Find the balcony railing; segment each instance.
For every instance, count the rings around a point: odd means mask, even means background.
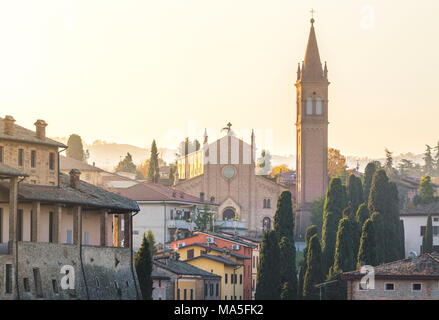
[[[221,221],[215,221],[215,228],[226,229],[235,229],[246,230],[247,228],[247,226],[245,222],[243,221],[223,220],[224,221],[219,220]]]
[[[167,223],[167,227],[170,229],[174,229],[178,228],[179,229],[183,229],[191,231],[195,229],[196,224],[192,222],[188,222],[185,220],[168,220]]]

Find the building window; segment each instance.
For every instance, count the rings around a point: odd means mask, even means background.
[[[439,226],[433,226],[433,235],[435,236],[439,236]]]
[[[412,286],[412,291],[422,291],[422,284],[420,283],[413,283]]]
[[[267,208],[271,208],[271,200],[269,199],[267,199]]]
[[[306,114],[308,115],[312,115],[313,111],[312,100],[312,98],[307,98],[306,103]]]
[[[434,218],[433,221],[435,222],[439,222],[439,218]],[[1,162],[1,161],[0,160],[0,162]]]
[[[0,146],[0,163],[3,163],[3,153],[4,147],[2,146]]]
[[[322,100],[319,98],[317,98],[316,103],[316,113],[317,115],[321,115],[322,113]]]
[[[24,151],[23,149],[19,149],[18,152],[18,165],[19,167],[23,167],[23,163]]]
[[[72,244],[72,230],[70,229],[68,230],[67,231],[67,244]]]
[[[54,218],[54,214],[53,212],[49,212],[49,242],[52,243],[53,241],[53,230]]]
[[[35,168],[36,166],[36,152],[37,151],[33,150],[31,152],[31,168]]]
[[[187,289],[184,289],[184,299],[182,300],[187,300]]]
[[[194,291],[193,289],[190,289],[190,300],[194,300],[194,293],[193,295]]]
[[[208,286],[205,282],[204,289],[204,296],[207,297],[208,295]]]
[[[4,242],[3,241],[3,210],[4,209],[0,208],[0,243]]]
[[[266,198],[265,200],[264,198],[263,203],[263,208],[267,208]]]
[[[85,232],[84,233],[84,243],[85,245],[89,245],[89,232],[87,231]]]
[[[22,209],[18,209],[17,214],[17,241],[23,241],[23,211]]]
[[[187,251],[187,259],[190,259],[194,257],[194,249],[191,249]]]
[[[55,154],[53,153],[49,153],[49,169],[53,171],[54,169],[55,171]]]
[[[385,283],[385,291],[394,291],[394,283]]]
[[[220,284],[216,283],[216,291],[215,289],[216,293],[217,298],[219,295],[219,285]]]
[[[213,296],[214,290],[214,285],[212,284],[210,284],[210,296]]]
[[[6,264],[6,278],[5,289],[5,293],[9,293],[8,294],[12,293],[12,264]]]
[[[228,275],[229,274],[225,273],[225,284],[229,283],[228,282]]]
[[[177,300],[180,300],[180,288],[178,288],[177,291]]]
[[[420,236],[424,236],[426,231],[426,226],[421,226],[420,229]]]

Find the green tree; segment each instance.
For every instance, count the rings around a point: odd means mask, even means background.
[[[212,231],[213,229],[213,223],[214,223],[212,214],[213,214],[208,205],[206,205],[208,204],[204,205],[203,209],[199,211],[194,220],[194,222],[198,230],[203,231]]]
[[[341,180],[338,178],[331,178],[328,189],[326,195],[324,206],[324,212],[333,212],[337,214],[341,219],[342,212],[345,207],[346,201]]]
[[[405,236],[404,225],[404,221],[402,220],[399,221],[400,229],[400,259],[404,259],[405,257]]]
[[[380,213],[384,215],[388,208],[388,203],[389,199],[388,194],[388,189],[389,181],[387,176],[384,170],[380,169],[381,170],[377,170],[373,176],[368,203],[368,208],[371,213],[376,211]]]
[[[299,274],[298,295],[300,297],[302,297],[303,293],[303,285],[305,273],[307,269],[307,253],[309,249],[310,238],[314,235],[318,235],[319,231],[318,227],[316,225],[312,225],[306,229],[305,238],[305,247],[303,251],[304,258],[300,265]]]
[[[363,225],[359,251],[357,261],[357,269],[360,269],[362,265],[366,265],[377,266],[377,254],[375,232],[374,224],[371,218],[368,218]]]
[[[427,175],[420,180],[419,189],[419,194],[423,203],[427,204],[433,202],[434,200],[434,192],[433,185],[431,181],[431,177]]]
[[[426,145],[426,150],[423,157],[424,161],[423,171],[425,175],[430,175],[434,173],[434,161],[432,155],[432,148],[428,145]]]
[[[359,207],[356,214],[356,220],[360,227],[362,227],[364,223],[370,216],[370,214],[367,205],[364,203],[362,203]]]
[[[315,286],[315,285],[323,282],[322,262],[321,257],[321,248],[317,233],[315,234],[309,239],[309,249],[307,253],[307,268],[304,279],[303,291],[303,295],[304,299],[311,300],[315,300],[319,299],[319,290]]]
[[[325,197],[323,194],[322,196],[318,198],[312,202],[311,209],[310,220],[313,225],[317,226],[318,232],[320,237],[321,233],[323,224],[323,209],[325,201]]]
[[[370,188],[372,184],[372,179],[374,174],[377,169],[376,162],[369,162],[366,166],[364,175],[363,176],[363,200],[367,202],[369,198]]]
[[[153,233],[150,229],[148,229],[146,239],[149,245],[151,256],[152,257],[154,256],[157,251],[156,245],[155,242],[155,237]]]
[[[137,169],[135,163],[134,165],[132,157],[130,153],[127,153],[127,154],[123,160],[118,163],[114,170],[116,172],[125,172],[136,173]]]
[[[152,300],[152,296],[153,284],[151,273],[152,273],[152,259],[150,245],[147,240],[144,233],[142,243],[136,255],[135,260],[135,266],[139,283],[140,289],[144,300]]]
[[[279,300],[281,292],[280,262],[280,252],[277,232],[273,230],[269,230],[264,233],[262,241],[258,268],[255,298],[257,300]]]
[[[282,239],[282,237],[287,237],[294,246],[294,215],[292,206],[291,195],[290,191],[286,190],[281,193],[278,199],[277,204],[277,208],[274,217],[274,224],[273,222],[274,229],[278,234],[279,239]]]
[[[353,230],[352,221],[348,218],[344,218],[339,221],[337,236],[335,253],[334,260],[334,271],[336,272],[340,271],[345,272],[351,271],[355,269],[355,263],[356,259],[354,255],[353,238]]]
[[[373,223],[374,227],[376,244],[376,253],[377,265],[378,265],[385,262],[384,240],[385,235],[384,232],[382,215],[378,212],[373,212],[371,215],[371,219]]]
[[[280,261],[282,261],[280,268],[281,284],[281,300],[295,300],[297,297],[297,281],[295,259],[296,251],[294,246],[291,242],[288,237],[284,236],[281,240],[279,244],[280,254]]]
[[[348,180],[347,189],[348,201],[350,204],[354,213],[356,213],[358,209],[358,208],[363,201],[363,190],[362,186],[361,179],[352,174],[350,174]]]
[[[154,183],[158,183],[159,177],[160,177],[159,172],[159,156],[157,147],[156,142],[154,139],[151,146],[150,157],[150,159],[148,173],[148,179],[149,179]]]
[[[69,138],[67,144],[68,148],[66,151],[66,156],[80,161],[85,161],[85,154],[81,137],[80,136],[76,134],[72,134]]]
[[[427,218],[427,223],[425,231],[423,238],[422,251],[422,253],[429,253],[433,252],[433,237],[432,218],[430,213]]]

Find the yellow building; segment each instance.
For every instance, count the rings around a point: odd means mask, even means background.
[[[223,249],[199,243],[195,243],[179,248],[178,251],[180,257],[183,261],[213,274],[221,276],[221,300],[243,300],[244,259],[248,259],[248,257]]]

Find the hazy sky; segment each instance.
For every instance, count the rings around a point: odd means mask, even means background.
[[[0,2],[0,116],[12,114],[19,124],[30,128],[38,117],[49,122],[48,132],[49,136],[66,136],[77,132],[88,142],[99,139],[148,147],[155,137],[159,146],[176,147],[176,142],[187,135],[202,135],[206,126],[212,140],[228,122],[247,139],[251,128],[257,129],[259,142],[273,140],[272,152],[278,154],[295,154],[295,86],[297,63],[303,60],[310,24],[310,9],[315,8],[315,25],[322,62],[327,61],[330,81],[329,106],[329,144],[347,155],[382,156],[385,147],[396,152],[423,152],[426,143],[433,145],[439,138],[439,101],[435,99],[439,89],[439,56],[438,33],[439,0],[401,1],[316,0],[312,1],[263,0],[85,0],[23,1],[15,0]]]

